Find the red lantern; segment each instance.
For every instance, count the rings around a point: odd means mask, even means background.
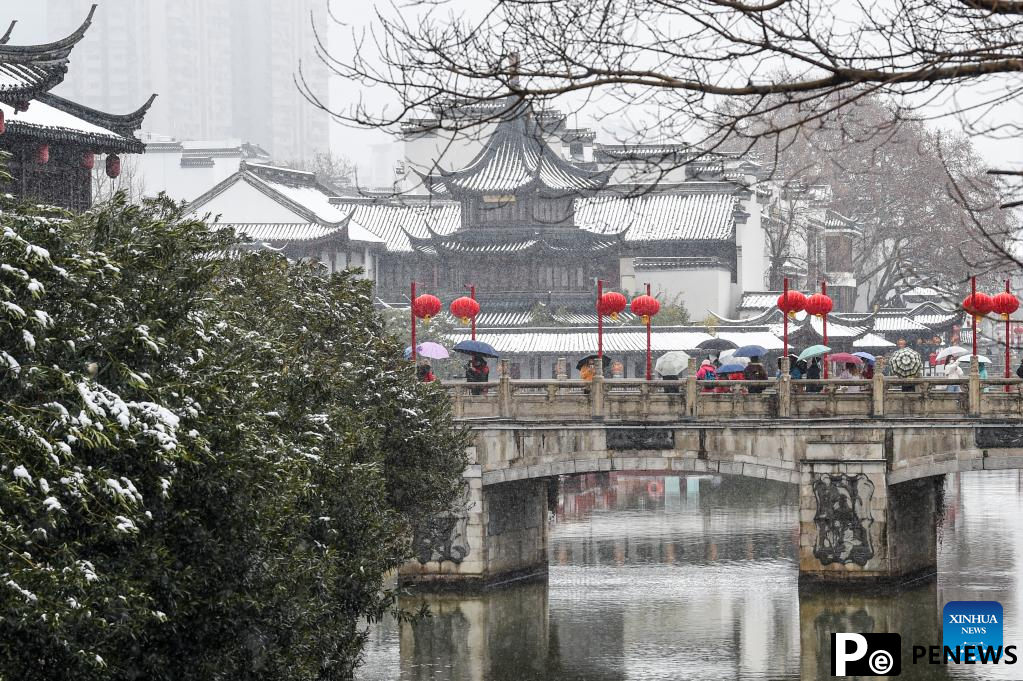
[[[654,316],[659,312],[660,304],[657,299],[649,295],[642,295],[633,299],[630,305],[632,313],[641,317],[644,324],[649,322],[650,317]]]
[[[437,297],[429,294],[424,294],[416,298],[413,303],[413,312],[415,316],[422,319],[428,323],[432,317],[439,313],[442,307],[441,302]]]
[[[597,304],[598,312],[603,315],[609,315],[613,320],[618,320],[618,314],[624,310],[627,304],[627,300],[623,294],[616,292],[603,293]]]
[[[993,299],[989,295],[982,293],[976,293],[969,296],[963,301],[963,307],[966,312],[976,317],[982,317],[993,311]]]
[[[82,168],[86,169],[91,171],[94,167],[94,159],[95,161],[94,153],[88,151],[83,153],[81,160],[81,164]]]
[[[47,164],[50,156],[49,147],[47,144],[43,144],[38,147],[36,159],[37,163],[42,164]]]
[[[808,314],[823,317],[832,311],[833,307],[832,299],[827,295],[820,293],[815,293],[807,298],[805,304],[804,308]]]
[[[115,154],[111,154],[106,159],[106,175],[112,179],[116,178],[120,175],[121,167],[119,156]]]
[[[0,135],[4,134],[6,130],[6,126],[4,112],[0,109]]]
[[[451,304],[449,309],[452,315],[460,318],[464,324],[469,324],[470,320],[476,317],[480,311],[480,306],[478,302],[470,297],[461,297],[454,300]]]
[[[777,302],[777,307],[785,314],[793,317],[795,313],[806,309],[807,302],[807,298],[803,293],[793,290],[789,290],[778,297]]]
[[[1019,300],[1012,294],[1008,292],[1002,292],[992,297],[992,310],[997,313],[1003,316],[1003,319],[1007,320],[1011,314],[1019,308]]]

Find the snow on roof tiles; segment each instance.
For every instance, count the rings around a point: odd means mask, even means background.
[[[733,215],[734,197],[726,193],[701,193],[685,194],[653,193],[635,197],[598,197],[577,199],[575,203],[576,224],[586,230],[601,234],[615,234],[627,230],[625,241],[720,240],[729,240],[733,238],[735,224]]]
[[[328,227],[315,223],[275,223],[257,224],[249,223],[245,224],[217,223],[217,227],[230,227],[240,234],[245,235],[256,241],[280,242],[303,241],[309,241],[319,239],[342,230],[342,227]]]
[[[334,204],[337,209],[346,213],[352,211],[352,222],[364,228],[384,241],[391,252],[411,252],[411,245],[405,232],[416,238],[428,238],[431,232],[441,235],[447,235],[456,231],[461,224],[460,209],[459,204],[443,202],[402,205],[386,204],[372,204],[356,202],[347,203],[342,201]]]

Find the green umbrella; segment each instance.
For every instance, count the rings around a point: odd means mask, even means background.
[[[914,350],[907,347],[898,350],[891,355],[889,362],[892,372],[896,375],[903,378],[909,378],[917,376],[921,370],[923,366],[921,355]]]
[[[807,348],[799,354],[797,361],[809,360],[809,359],[823,355],[831,351],[828,346],[818,344]]]

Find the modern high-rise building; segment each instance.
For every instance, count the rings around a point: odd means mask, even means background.
[[[152,92],[160,94],[146,121],[147,131],[183,139],[238,139],[261,146],[280,162],[308,159],[329,149],[329,115],[316,108],[299,91],[294,82],[300,71],[311,89],[327,98],[327,70],[317,57],[312,14],[323,10],[320,0],[174,0],[100,0],[92,30],[75,51],[74,77],[63,84],[59,93],[107,111],[131,111]],[[46,0],[47,33],[64,36],[80,24],[94,0]],[[318,18],[321,36],[328,34],[324,19]]]

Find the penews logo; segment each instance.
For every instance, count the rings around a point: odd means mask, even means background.
[[[831,675],[839,677],[846,676],[898,676],[901,671],[901,638],[899,634],[891,633],[832,633]]]
[[[989,650],[995,661],[1001,656],[1003,643],[1003,607],[998,601],[951,601],[944,606],[943,613],[942,643],[948,656],[948,651],[954,651],[958,647],[965,658],[963,662],[977,662],[979,655],[987,656]]]

